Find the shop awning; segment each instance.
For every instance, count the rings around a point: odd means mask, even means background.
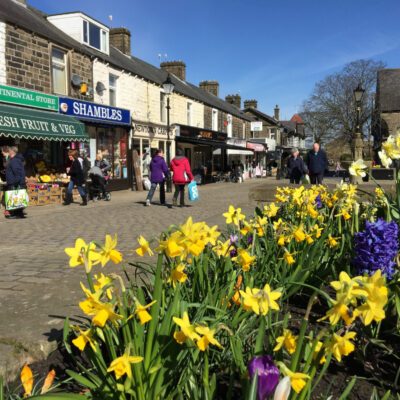
[[[184,143],[188,143],[197,145],[201,145],[214,147],[219,148],[224,148],[231,147],[227,145],[225,141],[221,141],[210,139],[197,138],[189,137],[176,136],[176,141]]]
[[[228,148],[227,153],[228,157],[230,155],[247,155],[251,156],[254,155],[254,152],[249,150],[231,149]],[[213,155],[220,155],[221,153],[221,149],[217,149],[213,151]]]
[[[35,110],[27,108],[17,107],[0,104],[0,136],[6,137],[30,139],[62,141],[88,141],[89,137],[85,131],[85,126],[74,118],[56,113]]]

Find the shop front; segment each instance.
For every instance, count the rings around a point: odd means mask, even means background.
[[[250,174],[257,177],[266,176],[267,157],[267,153],[266,149],[264,145],[259,143],[247,142],[247,149],[252,150],[254,153],[253,159],[251,161],[249,160],[250,165],[247,166],[251,172]]]
[[[227,144],[227,133],[218,132],[189,126],[180,125],[176,125],[175,134],[176,146],[182,148],[191,165],[192,171],[197,181],[202,183],[206,183],[215,181],[216,176],[229,171],[230,167],[228,163],[227,149],[240,150],[239,147]]]
[[[109,185],[108,190],[119,190],[131,188],[132,182],[132,161],[131,154],[129,150],[129,141],[131,126],[131,116],[129,110],[74,99],[70,98],[60,97],[60,103],[59,107],[62,114],[73,116],[81,121],[85,124],[85,128],[89,136],[89,142],[79,144],[79,150],[85,150],[89,157],[93,166],[96,159],[102,158],[110,164],[110,169],[108,173],[109,179]]]
[[[133,157],[138,159],[134,160],[135,170],[135,174],[134,179],[136,183],[132,186],[137,186],[142,179],[149,176],[149,168],[152,154],[158,149],[162,150],[166,157],[168,141],[167,127],[166,126],[137,121],[133,121],[132,149]],[[171,128],[170,135],[170,140],[172,144],[174,140],[174,132]],[[171,158],[174,157],[175,152],[173,146],[171,146]]]

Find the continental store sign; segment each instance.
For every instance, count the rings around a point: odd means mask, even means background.
[[[55,113],[48,112],[25,108],[11,106],[0,104],[0,136],[7,137],[30,139],[66,141],[85,141],[89,139],[85,131],[85,126],[74,118]]]
[[[23,106],[31,107],[48,110],[55,111],[57,112],[59,107],[59,101],[57,96],[55,96],[43,93],[19,88],[5,85],[0,85],[0,102]]]

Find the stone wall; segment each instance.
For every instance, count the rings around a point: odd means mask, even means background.
[[[380,123],[381,127],[380,126],[382,137],[384,138],[388,136],[388,135],[395,134],[400,127],[400,112],[392,112],[390,113],[381,113],[381,119]]]
[[[6,67],[5,50],[6,30],[6,25],[4,22],[0,21],[0,84],[6,84]]]
[[[6,82],[8,85],[15,86],[47,93],[52,93],[51,61],[50,52],[53,44],[46,39],[44,39],[21,28],[8,25],[6,27],[5,48]],[[63,49],[67,52],[68,90],[67,95],[80,98],[91,101],[92,97],[80,95],[79,90],[73,89],[69,83],[70,78],[72,74],[78,74],[89,86],[93,86],[92,73],[92,64],[89,57],[67,49]]]

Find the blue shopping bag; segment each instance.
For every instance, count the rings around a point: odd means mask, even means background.
[[[188,188],[189,200],[191,201],[195,201],[199,199],[198,187],[196,182],[194,181],[193,181],[189,183]]]

